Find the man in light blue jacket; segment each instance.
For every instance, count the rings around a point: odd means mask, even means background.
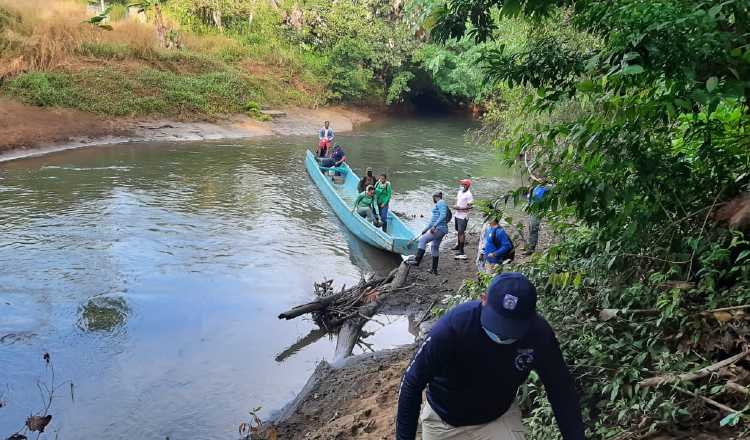
[[[409,264],[418,266],[421,262],[424,256],[427,244],[431,242],[432,267],[430,272],[437,275],[437,271],[439,259],[439,249],[442,240],[449,230],[447,225],[449,209],[443,198],[442,191],[438,191],[433,194],[433,199],[434,205],[430,222],[423,231],[419,241],[418,249],[415,259],[406,261]]]

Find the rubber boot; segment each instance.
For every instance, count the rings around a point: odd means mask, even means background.
[[[437,275],[438,273],[437,269],[438,267],[439,257],[437,256],[433,256],[432,259],[432,267],[430,271],[431,274]]]
[[[413,260],[411,259],[407,260],[407,264],[414,266],[419,266],[425,253],[425,249],[418,249],[417,252],[416,256]]]

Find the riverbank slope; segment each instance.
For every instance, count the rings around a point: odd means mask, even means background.
[[[411,344],[399,348],[360,355],[348,358],[342,365],[333,366],[325,361],[320,362],[307,384],[295,400],[277,414],[275,425],[279,439],[391,439],[395,437],[395,422],[399,383],[404,371],[413,354],[416,344]],[[388,298],[383,309],[384,313],[409,315],[411,332],[415,334],[423,334],[430,325],[431,311],[445,296],[457,293],[466,280],[476,277],[475,255],[478,235],[469,233],[466,249],[468,260],[454,260],[448,248],[455,244],[455,237],[448,237],[444,243],[438,276],[428,273],[429,261],[411,270],[406,284],[410,287]]]
[[[351,131],[355,126],[370,120],[370,114],[365,110],[341,106],[314,109],[298,107],[292,107],[277,111],[269,121],[260,121],[243,114],[237,114],[210,121],[179,121],[164,119],[145,119],[106,117],[71,109],[44,108],[27,105],[7,99],[0,99],[0,132],[4,133],[0,141],[0,162],[85,146],[130,142],[155,141],[191,141],[207,139],[233,139],[277,135],[309,135],[313,141],[317,130],[324,120],[329,120],[337,132]]]

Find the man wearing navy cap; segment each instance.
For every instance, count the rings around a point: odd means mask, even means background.
[[[532,369],[537,372],[544,385],[564,440],[584,440],[584,428],[574,383],[564,360],[554,333],[547,321],[536,313],[536,289],[521,273],[502,273],[493,279],[487,291],[479,300],[457,305],[437,322],[408,367],[401,384],[397,417],[397,440],[415,440],[418,418],[422,421],[422,440],[524,440],[524,432],[520,411],[514,402],[518,387],[523,384]],[[420,413],[422,393],[427,386],[427,402]]]

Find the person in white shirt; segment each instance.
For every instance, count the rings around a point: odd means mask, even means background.
[[[319,131],[319,140],[318,157],[327,157],[330,147],[335,136],[332,127],[331,129],[329,121],[325,121],[323,126]]]
[[[469,178],[460,180],[461,187],[457,195],[456,204],[453,208],[455,212],[454,216],[455,222],[455,226],[458,236],[458,240],[456,245],[452,250],[456,251],[455,259],[466,260],[467,258],[464,252],[465,240],[465,234],[468,223],[469,214],[473,207],[473,196],[470,190],[472,182]]]

